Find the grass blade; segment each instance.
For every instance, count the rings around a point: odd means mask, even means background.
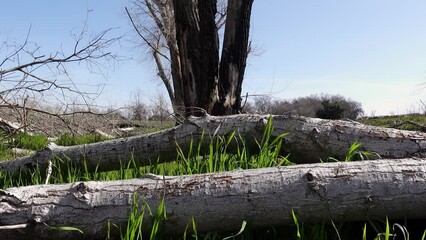
[[[292,215],[294,224],[295,223],[297,230],[297,239],[301,239],[300,228],[297,218],[293,210],[291,211]]]
[[[81,230],[77,228],[68,226],[51,226],[45,223],[43,224],[45,225],[49,228],[54,230],[63,231],[75,231],[80,233],[84,235],[84,232]]]
[[[243,233],[246,227],[247,223],[248,222],[244,221],[243,220],[242,225],[238,233],[234,235],[223,238],[223,240],[225,240],[237,237],[238,236]]]

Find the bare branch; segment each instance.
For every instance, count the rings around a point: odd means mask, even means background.
[[[8,114],[12,114],[21,124],[19,131],[33,125],[29,119],[29,113],[36,113],[55,117],[61,120],[68,129],[73,132],[69,125],[69,120],[63,118],[68,115],[82,113],[101,115],[98,113],[90,111],[90,101],[99,95],[102,89],[96,84],[88,84],[82,85],[76,82],[68,70],[71,66],[85,64],[89,72],[102,74],[121,58],[109,51],[111,46],[119,41],[122,37],[110,37],[110,33],[115,29],[107,29],[93,36],[87,37],[87,28],[86,23],[79,34],[74,35],[74,42],[69,51],[62,50],[49,53],[41,53],[41,48],[36,44],[29,41],[30,29],[22,43],[4,41],[0,48],[0,109],[12,109],[1,112]],[[27,101],[30,96],[37,101],[44,101],[51,104],[46,106],[35,105],[30,106]],[[86,108],[72,113],[68,111],[71,104],[75,104],[83,103]],[[45,109],[56,104],[62,104],[63,107],[52,112]],[[89,87],[97,87],[91,90]]]
[[[129,11],[126,6],[125,10],[135,30],[138,34],[143,40],[150,48],[151,50],[156,52],[159,55],[163,57],[169,61],[170,61],[170,58],[159,51],[157,47],[156,47],[145,37],[144,36],[139,30],[134,21]]]
[[[3,99],[22,99],[27,93],[38,94],[42,97],[46,97],[45,91],[59,100],[58,95],[66,102],[66,98],[71,97],[73,93],[86,103],[90,95],[99,96],[101,88],[98,87],[95,92],[88,92],[79,88],[68,72],[67,67],[74,63],[77,64],[85,63],[89,72],[97,72],[102,74],[104,70],[109,68],[111,63],[118,60],[118,56],[108,51],[111,45],[119,41],[120,37],[110,38],[106,36],[114,29],[108,29],[87,40],[86,44],[82,44],[86,33],[85,27],[80,34],[75,36],[75,43],[70,53],[65,53],[64,51],[47,54],[40,54],[40,47],[35,44],[29,42],[29,31],[23,43],[9,45],[5,42],[2,47],[3,49],[16,48],[11,53],[6,54],[0,65],[0,94]],[[104,66],[103,63],[108,63],[108,66]]]

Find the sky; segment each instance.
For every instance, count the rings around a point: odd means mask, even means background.
[[[257,53],[249,58],[243,85],[243,94],[255,95],[266,94],[276,99],[288,100],[314,94],[338,94],[361,103],[366,115],[377,115],[400,114],[423,111],[420,100],[426,102],[426,25],[426,1],[422,0],[401,1],[396,0],[255,0],[252,12],[250,37]],[[40,52],[50,53],[73,45],[73,34],[79,33],[87,21],[88,34],[95,34],[109,28],[114,28],[110,36],[123,36],[122,41],[110,51],[116,52],[126,60],[104,71],[104,75],[90,74],[80,66],[69,69],[76,83],[82,83],[102,81],[105,85],[102,95],[96,100],[103,106],[120,106],[128,102],[132,94],[141,93],[145,102],[151,102],[160,94],[165,94],[164,88],[156,77],[152,62],[147,61],[143,51],[136,47],[137,37],[130,25],[124,11],[124,6],[131,6],[130,0],[36,0],[16,0],[2,2],[2,13],[0,17],[0,41],[22,41],[31,27],[29,39],[41,46]]]

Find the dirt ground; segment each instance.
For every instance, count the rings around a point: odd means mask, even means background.
[[[164,121],[132,120],[127,119],[117,114],[100,114],[78,113],[62,116],[54,116],[33,111],[29,111],[26,118],[23,116],[22,112],[15,109],[5,108],[0,108],[0,130],[10,132],[17,129],[24,130],[31,133],[42,134],[48,137],[53,137],[58,136],[64,133],[71,133],[75,135],[83,135],[91,133],[105,134],[114,137],[139,134],[151,132],[173,126],[174,122],[171,120]]]

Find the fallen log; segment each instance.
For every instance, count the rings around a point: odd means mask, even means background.
[[[155,133],[144,135],[113,140],[97,143],[68,147],[57,147],[47,148],[32,155],[9,161],[0,162],[0,170],[11,172],[16,172],[33,169],[37,166],[42,168],[47,166],[47,162],[54,157],[68,158],[75,163],[82,165],[84,160],[89,171],[106,171],[118,169],[122,166],[127,166],[131,158],[139,165],[147,165],[157,162],[175,161],[177,155],[176,144],[182,147],[183,152],[188,152],[190,140],[200,141],[202,135],[204,136],[201,149],[208,150],[208,144],[214,136],[228,136],[234,131],[245,139],[246,146],[254,153],[258,148],[256,142],[261,140],[269,118],[265,115],[235,115],[231,116],[219,117],[208,116],[197,118],[190,118],[182,125]],[[333,157],[343,160],[349,147],[356,141],[362,143],[363,150],[374,151],[384,158],[426,157],[426,133],[376,127],[361,124],[353,121],[327,120],[289,115],[271,116],[274,129],[272,135],[277,136],[283,133],[289,133],[284,138],[283,151],[290,154],[291,160],[296,163],[308,163],[317,162],[328,157]],[[238,136],[228,148],[229,151],[236,151]]]
[[[105,239],[108,221],[114,224],[125,224],[129,215],[133,197],[136,193],[140,204],[147,203],[154,211],[164,197],[167,219],[164,223],[164,234],[182,234],[193,216],[199,232],[215,231],[238,230],[243,221],[248,221],[251,226],[256,227],[289,224],[293,222],[291,211],[294,210],[300,222],[326,222],[382,220],[387,216],[391,219],[426,219],[426,159],[400,159],[398,160],[380,160],[357,162],[322,163],[251,170],[243,170],[210,174],[177,176],[167,176],[147,175],[142,178],[130,180],[103,182],[79,182],[71,184],[32,186],[0,190],[0,235],[8,239],[19,239],[20,234],[27,239],[52,239],[51,232],[47,226],[71,226],[81,230],[90,238]],[[78,232],[57,231],[55,236],[59,239],[77,239]],[[144,218],[145,228],[150,226],[151,220],[146,212]]]

